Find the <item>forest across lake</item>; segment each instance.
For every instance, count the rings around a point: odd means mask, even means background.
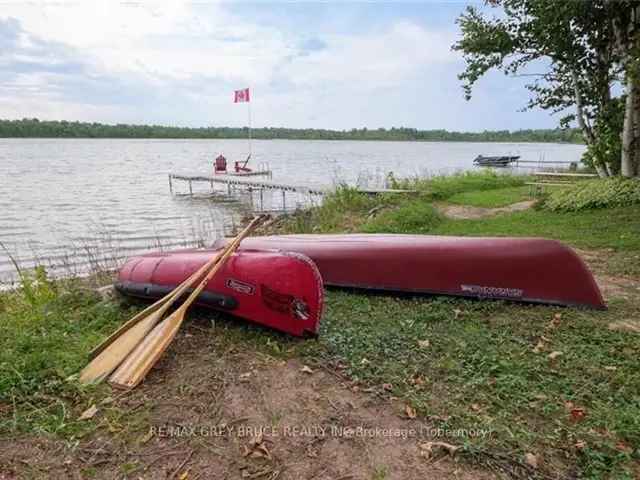
[[[318,129],[307,128],[302,129],[279,127],[265,127],[251,129],[251,136],[255,139],[331,140],[423,141],[446,141],[489,142],[584,143],[580,130],[571,128],[507,130],[475,132],[460,132],[441,129],[425,130],[403,127],[369,129],[367,128],[344,130]],[[110,124],[69,121],[49,121],[27,118],[19,120],[0,120],[0,137],[9,138],[148,138],[171,139],[235,139],[248,138],[249,127],[223,127],[219,126],[197,127],[188,127],[153,125]]]

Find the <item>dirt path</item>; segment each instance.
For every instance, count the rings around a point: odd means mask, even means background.
[[[487,208],[464,205],[442,204],[437,207],[442,213],[446,217],[454,219],[477,219],[484,218],[500,214],[521,211],[528,209],[535,203],[535,200],[528,200],[509,205],[504,207],[494,208]]]
[[[478,471],[435,449],[433,455],[427,456],[429,439],[462,444],[463,438],[438,437],[423,421],[407,418],[403,405],[383,391],[362,392],[340,376],[340,370],[308,369],[298,360],[285,361],[251,351],[243,351],[197,323],[188,326],[142,387],[100,408],[96,417],[102,426],[94,434],[75,443],[28,437],[0,440],[0,479],[28,478],[146,478],[311,479],[481,479],[496,478],[490,473]]]

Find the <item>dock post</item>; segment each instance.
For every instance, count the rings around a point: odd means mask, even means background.
[[[262,188],[260,188],[260,211],[264,211],[263,202],[263,195],[264,189]]]
[[[231,183],[227,183],[228,191],[228,195],[231,196]]]
[[[170,174],[168,175],[169,183],[170,193],[173,194],[172,181],[172,174]]]
[[[192,185],[192,181],[190,180],[187,182],[189,183],[189,187],[190,195],[193,196]]]
[[[282,191],[283,207],[283,212],[287,211],[286,210],[286,199],[285,201],[286,195],[286,191],[284,190]]]

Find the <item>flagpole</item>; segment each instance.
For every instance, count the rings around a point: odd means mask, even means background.
[[[252,152],[252,130],[251,109],[251,99],[249,96],[249,101],[247,102],[248,106],[248,113],[249,133],[248,141],[249,147],[249,157],[251,156]]]

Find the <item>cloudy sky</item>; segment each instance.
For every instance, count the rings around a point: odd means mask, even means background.
[[[465,68],[460,56],[450,48],[459,34],[454,22],[467,3],[459,1],[385,2],[226,2],[170,0],[146,1],[85,0],[70,2],[0,0],[0,118],[31,117],[117,123],[152,123],[192,126],[219,125],[247,125],[246,105],[232,103],[233,90],[251,86],[253,126],[311,127],[340,129],[403,126],[427,129],[469,130],[555,127],[557,121],[544,112],[517,112],[528,100],[521,81],[496,73],[481,80],[470,103],[465,101],[457,75]]]

